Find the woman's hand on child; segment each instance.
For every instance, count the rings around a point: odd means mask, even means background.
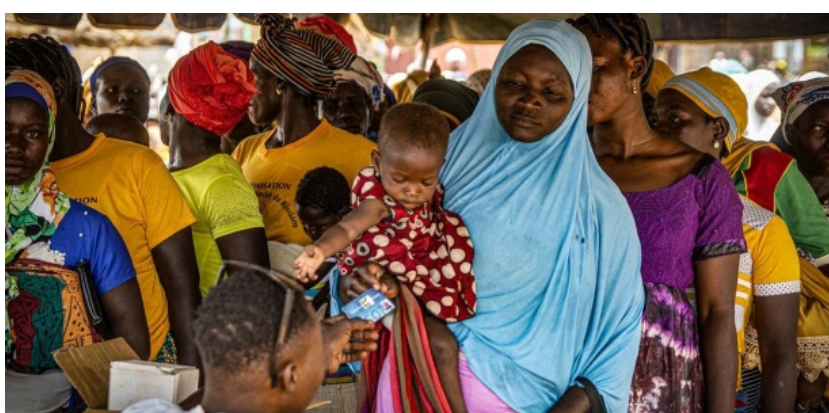
[[[323,339],[328,347],[330,356],[328,366],[329,373],[334,373],[342,363],[361,360],[368,356],[368,353],[377,349],[377,342],[379,335],[374,327],[374,323],[365,320],[355,319],[348,319],[342,315],[322,320]]]
[[[298,255],[293,264],[294,271],[293,276],[304,283],[311,281],[316,281],[318,278],[316,271],[322,264],[326,258],[320,248],[314,244],[310,244],[305,247],[305,250]]]

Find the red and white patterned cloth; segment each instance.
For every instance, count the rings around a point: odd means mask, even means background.
[[[438,186],[432,201],[414,210],[408,210],[396,203],[385,191],[374,167],[370,166],[363,169],[355,180],[352,191],[352,206],[356,209],[362,201],[369,199],[382,200],[391,211],[391,217],[371,228],[350,244],[338,257],[338,264],[342,274],[349,275],[366,262],[373,261],[381,265],[401,283],[405,284],[425,306],[430,313],[448,322],[464,320],[473,316],[476,308],[476,288],[472,269],[473,249],[467,228],[459,215],[442,208],[443,189]]]

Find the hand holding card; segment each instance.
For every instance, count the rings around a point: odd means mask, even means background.
[[[395,309],[395,306],[390,299],[372,287],[350,302],[343,307],[343,312],[350,318],[362,319],[374,322],[378,321]]]

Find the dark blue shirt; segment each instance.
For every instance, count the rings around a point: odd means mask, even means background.
[[[59,224],[57,229],[50,239],[50,248],[53,254],[64,254],[64,265],[75,270],[81,261],[87,261],[89,265],[89,272],[93,279],[98,294],[103,294],[136,277],[129,253],[120,235],[107,217],[93,209],[71,200],[71,207]]]

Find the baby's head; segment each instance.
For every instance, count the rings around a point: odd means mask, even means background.
[[[149,148],[149,135],[147,130],[141,122],[135,118],[129,115],[114,113],[107,113],[95,116],[86,124],[86,129],[90,134],[97,135],[102,133],[109,138],[117,139],[135,143]]]
[[[297,188],[296,201],[296,209],[306,234],[314,241],[318,240],[324,232],[341,220],[350,210],[350,187],[345,177],[335,169],[328,167],[319,167],[308,172],[301,180]]]
[[[408,209],[413,209],[431,201],[438,184],[439,172],[444,163],[449,137],[449,129],[446,120],[438,110],[431,106],[419,103],[407,103],[394,106],[384,115],[378,135],[378,150],[372,153],[372,159],[385,190],[398,204]]]

